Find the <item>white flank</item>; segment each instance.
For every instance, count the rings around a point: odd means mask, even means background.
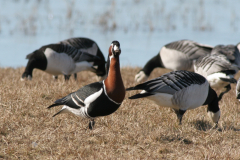
[[[177,92],[175,92],[174,96],[173,94],[172,103],[175,105],[179,107],[179,109],[183,110],[194,109],[202,105],[205,101],[208,95],[209,88],[209,84],[206,80],[206,82],[200,85],[196,84],[192,85]]]
[[[85,118],[88,118],[89,116],[86,111],[87,108],[86,107],[82,107],[79,109],[72,108],[68,106],[64,105],[62,108],[60,113],[58,114],[67,113],[71,113],[78,116]]]
[[[164,107],[168,107],[172,108],[179,109],[177,106],[172,103],[172,99],[173,95],[164,93],[156,93],[156,94],[146,97],[146,98],[151,100],[153,101],[158,105]],[[140,92],[143,93],[145,92]]]
[[[212,120],[214,123],[217,123],[220,118],[220,113],[221,115],[220,109],[218,112],[214,113],[210,111],[208,111],[208,115]]]
[[[56,75],[63,74],[68,75],[72,73],[75,68],[75,64],[72,58],[66,54],[64,53],[58,53],[53,50],[47,47],[44,53],[47,59],[47,67],[45,71],[51,74]]]
[[[207,79],[209,83],[212,88],[222,88],[229,84],[229,82],[222,81],[220,78],[220,77],[223,78],[229,79],[234,78],[233,75],[227,75],[224,73],[216,73],[212,74],[208,76],[207,76],[206,80]]]
[[[92,103],[94,101],[100,96],[103,91],[103,88],[102,88],[97,92],[96,92],[89,96],[84,100],[84,102],[86,105],[87,107],[88,105],[88,104]]]
[[[95,71],[92,67],[92,64],[93,62],[82,61],[82,62],[75,63],[75,68],[72,72],[72,73],[76,73],[82,71],[90,71],[94,72]]]
[[[184,70],[193,71],[193,66],[192,62],[187,55],[181,52],[171,49],[165,48],[167,47],[162,47],[162,48],[159,54],[162,60],[164,67],[170,69],[174,71],[179,70]]]
[[[135,81],[138,82],[143,82],[147,80],[148,78],[148,76],[142,71],[139,72],[139,73],[135,75]]]
[[[69,106],[64,105],[61,110],[59,114],[68,113],[74,113],[70,110],[73,108],[67,107]],[[76,109],[75,108],[75,110],[76,110]]]

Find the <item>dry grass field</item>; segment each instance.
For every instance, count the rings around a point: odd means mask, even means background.
[[[111,115],[106,117],[97,118],[94,130],[88,130],[88,120],[69,114],[64,114],[52,117],[62,107],[56,107],[49,110],[46,108],[56,100],[72,92],[85,85],[97,81],[93,73],[85,72],[79,73],[77,82],[74,81],[72,76],[69,82],[65,83],[62,75],[59,77],[58,81],[54,81],[50,75],[38,70],[33,70],[33,81],[19,81],[24,68],[0,68],[0,159],[219,159],[240,159],[240,102],[235,99],[235,85],[232,85],[232,90],[224,96],[220,103],[221,115],[218,128],[214,130],[212,120],[207,116],[206,105],[193,110],[187,111],[184,116],[182,126],[178,125],[177,116],[169,108],[165,108],[158,106],[151,101],[145,99],[137,100],[130,100],[126,98],[133,94],[137,91],[128,92],[123,103],[117,111]],[[121,69],[125,87],[136,85],[134,81],[134,75],[140,68],[125,67]],[[155,69],[150,78],[157,77],[170,70]],[[236,78],[240,77],[239,73]]]

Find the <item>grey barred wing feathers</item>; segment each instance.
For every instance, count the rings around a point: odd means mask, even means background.
[[[85,48],[83,49],[91,48],[95,42],[90,39],[86,38],[70,38],[72,39],[67,39],[59,42],[60,44],[67,45],[71,46],[77,49],[81,49]]]
[[[182,40],[174,42],[173,42],[166,45],[165,46],[166,48],[176,50],[180,52],[184,53],[191,59],[195,59],[195,58],[200,56],[203,55],[209,54],[211,52],[212,48],[211,46],[200,44],[193,41],[187,40]]]
[[[70,38],[72,39],[67,39],[63,41],[60,41],[59,44],[66,45],[73,47],[81,52],[95,56],[92,61],[88,61],[90,62],[94,62],[94,65],[105,65],[105,59],[97,44],[93,40],[86,38]],[[79,62],[81,61],[77,61],[75,62]]]
[[[224,55],[216,54],[214,55],[207,55],[203,57],[200,57],[194,64],[194,66],[195,72],[200,74],[206,77],[214,73],[225,71],[234,70],[234,66],[230,63]]]
[[[206,79],[203,77],[197,74],[191,72],[185,71],[177,71],[173,72],[167,73],[159,77],[148,81],[131,88],[127,89],[128,90],[134,90],[139,89],[144,90],[148,92],[157,92],[161,93],[174,94],[175,92],[194,84],[198,84],[200,85],[204,83],[205,83]]]
[[[218,45],[214,47],[211,53],[212,54],[221,54],[226,56],[229,61],[233,64],[237,65],[238,68],[240,68],[240,59],[239,44],[237,46],[233,45]]]
[[[58,53],[64,53],[71,57],[72,58],[74,62],[79,62],[86,61],[93,62],[101,59],[98,57],[93,55],[86,52],[82,52],[82,51],[75,48],[67,45],[57,44],[49,44],[51,45],[47,45],[40,48],[44,53],[46,49],[49,48],[53,50]]]
[[[222,54],[226,56],[230,61],[234,61],[235,59],[235,52],[237,52],[237,50],[236,46],[232,45],[218,45],[214,47],[211,53],[212,54]]]
[[[230,83],[236,83],[236,81],[234,78],[234,76],[238,70],[238,68],[235,64],[231,64],[225,55],[219,54],[212,54],[202,57],[201,57],[195,62],[194,67],[195,72],[202,75],[203,76],[207,79],[211,87],[216,88],[225,88],[225,91],[221,92],[218,99],[219,101],[221,100],[223,95],[229,91],[230,91],[231,87]]]

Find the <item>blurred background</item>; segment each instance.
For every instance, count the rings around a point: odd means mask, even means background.
[[[142,67],[148,60],[158,53],[161,47],[170,42],[183,39],[189,39],[204,44],[212,45],[225,44],[232,44],[236,45],[240,40],[238,37],[240,34],[240,14],[239,9],[240,5],[240,1],[236,0],[228,1],[224,0],[147,0],[63,0],[1,0],[0,3],[1,8],[0,13],[0,67],[18,67],[25,66],[27,62],[26,55],[46,44],[55,43],[62,40],[74,37],[87,37],[96,41],[106,58],[109,45],[114,40],[119,40],[122,49],[121,60],[121,66],[138,66]]]

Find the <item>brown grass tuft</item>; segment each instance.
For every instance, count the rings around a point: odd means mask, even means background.
[[[138,91],[127,92],[126,98],[121,106],[118,111],[109,116],[96,119],[95,129],[92,131],[88,129],[88,120],[68,114],[59,115],[54,118],[51,117],[62,107],[56,107],[50,110],[45,109],[57,99],[62,97],[72,92],[85,85],[97,81],[93,73],[86,72],[78,73],[78,82],[75,82],[71,76],[69,83],[64,82],[63,76],[60,76],[58,81],[54,81],[52,76],[38,70],[34,70],[33,75],[33,80],[21,82],[20,78],[24,68],[0,68],[1,89],[0,98],[0,158],[7,159],[239,159],[240,155],[240,113],[239,102],[235,97],[235,85],[232,85],[232,90],[224,96],[220,104],[222,114],[220,120],[218,129],[212,128],[213,124],[206,114],[206,106],[200,107],[194,110],[187,111],[183,118],[183,124],[179,127],[176,115],[170,109],[161,107],[146,99],[136,100],[126,99]],[[139,68],[124,67],[122,71],[125,87],[136,85],[134,81],[134,75],[138,72]],[[150,78],[157,77],[169,71],[164,69],[155,69]]]

